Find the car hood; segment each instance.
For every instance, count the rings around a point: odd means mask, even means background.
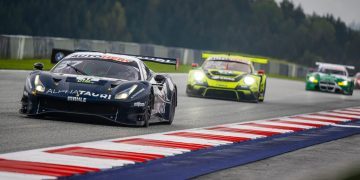
[[[318,73],[320,78],[320,80],[325,81],[339,81],[348,80],[347,76],[338,75],[332,74]]]
[[[207,69],[209,70],[204,70],[208,78],[215,80],[230,81],[239,81],[242,77],[243,76],[248,73],[237,71],[225,70],[211,69]]]
[[[40,75],[40,79],[45,87],[45,94],[51,95],[62,96],[88,96],[88,98],[94,98],[111,99],[112,95],[113,94],[129,87],[129,81],[118,79],[100,77],[92,76],[74,75],[70,74],[62,74],[47,72],[42,72]]]

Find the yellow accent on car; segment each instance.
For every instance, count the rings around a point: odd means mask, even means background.
[[[216,57],[220,57],[229,58],[233,60],[241,60],[253,62],[253,63],[266,64],[268,63],[268,59],[262,58],[249,57],[236,55],[224,54],[208,53],[203,53],[202,56],[202,58],[207,59],[207,58]]]
[[[348,81],[345,80],[345,81],[338,82],[338,85],[341,86],[347,86],[348,85]]]

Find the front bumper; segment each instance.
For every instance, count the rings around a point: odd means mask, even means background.
[[[203,85],[199,85],[195,84],[196,85],[190,85],[188,84],[186,89],[186,93],[190,96],[206,97],[210,98],[223,99],[241,101],[256,101],[258,96],[258,92],[253,92],[248,88],[244,87],[240,88],[232,89],[225,88],[211,87]]]
[[[321,81],[317,83],[308,82],[307,80],[306,85],[306,89],[309,90],[315,90],[324,92],[337,93],[344,93],[348,91],[348,89],[349,88],[340,86],[335,82],[331,82]]]
[[[69,114],[99,117],[116,123],[130,125],[134,125],[141,126],[145,123],[141,118],[145,111],[144,107],[134,107],[134,102],[123,102],[115,100],[96,100],[84,102],[77,102],[67,101],[66,97],[57,97],[46,95],[31,95],[23,96],[22,101],[22,106],[19,113],[30,115],[43,115],[56,116],[69,115]]]

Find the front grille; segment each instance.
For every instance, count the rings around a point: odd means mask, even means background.
[[[42,107],[46,109],[47,110],[51,110],[64,111],[80,113],[97,114],[115,114],[117,110],[115,106],[107,104],[88,103],[74,102],[70,102],[62,100],[52,99],[50,100],[46,99],[42,99],[40,103]]]
[[[336,85],[336,83],[335,82],[327,81],[321,81],[320,80],[319,85],[320,90],[324,91],[328,91],[331,92],[335,91]]]
[[[230,99],[237,100],[237,95],[235,91],[220,90],[214,89],[208,89],[206,92],[205,96],[208,97],[217,98]]]

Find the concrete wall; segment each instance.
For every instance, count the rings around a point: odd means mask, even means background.
[[[38,37],[14,35],[0,35],[0,58],[22,59],[33,58],[49,58],[53,48],[67,49],[72,50],[76,49],[81,50],[92,50],[96,51],[120,53],[131,54],[138,54],[152,56],[177,58],[180,60],[180,64],[186,64],[197,63],[201,64],[203,60],[201,58],[202,50],[189,49],[185,48],[168,47],[150,44],[142,44],[126,42],[114,41],[89,40],[83,39],[56,38],[54,37]],[[270,59],[269,64],[254,65],[256,69],[263,69],[267,73],[292,77],[305,77],[307,69],[306,67],[290,63],[271,60]]]

